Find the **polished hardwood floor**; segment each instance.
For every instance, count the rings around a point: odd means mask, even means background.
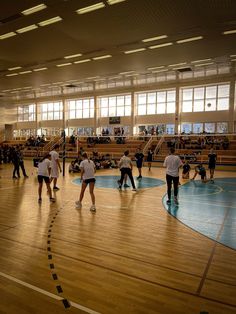
[[[29,178],[12,180],[12,165],[0,165],[0,180],[0,313],[64,313],[69,311],[73,313],[140,313],[184,314],[203,313],[221,314],[236,313],[236,251],[219,244],[192,230],[170,215],[163,207],[162,198],[166,191],[166,186],[149,188],[133,192],[129,190],[120,192],[114,189],[96,188],[97,213],[89,212],[90,198],[87,190],[82,210],[75,209],[74,202],[78,198],[80,187],[70,182],[77,176],[66,173],[65,179],[61,176],[58,183],[60,189],[56,194],[56,203],[50,205],[44,185],[42,205],[38,205],[36,170],[32,166],[32,161],[25,162]],[[144,167],[143,175],[165,180],[165,171],[161,168],[153,168],[150,172]],[[216,177],[236,177],[235,172],[217,171]],[[96,174],[111,175],[119,175],[119,170],[101,170]],[[138,175],[135,168],[133,174]]]

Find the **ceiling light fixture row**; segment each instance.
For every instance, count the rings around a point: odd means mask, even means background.
[[[45,20],[36,24],[34,24],[18,29],[14,32],[10,32],[2,35],[0,35],[0,40],[6,39],[18,35],[16,34],[21,34],[38,28],[39,26],[43,27],[60,21],[63,19],[59,16],[58,16]]]
[[[95,4],[78,9],[76,11],[77,14],[83,14],[87,13],[100,9],[105,8],[106,4],[105,3],[109,4],[107,5],[112,5],[120,3],[125,1],[127,0],[108,0],[104,3],[105,2],[99,2]]]

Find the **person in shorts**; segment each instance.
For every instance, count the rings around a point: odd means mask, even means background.
[[[80,164],[81,174],[81,178],[82,184],[81,189],[80,196],[79,200],[75,202],[77,210],[82,208],[82,202],[87,185],[89,185],[89,190],[92,202],[92,206],[90,207],[90,211],[95,212],[96,210],[95,201],[94,188],[96,179],[95,178],[95,174],[96,168],[94,162],[88,158],[87,152],[83,152],[82,157],[83,159]]]
[[[50,202],[55,202],[55,198],[52,197],[52,193],[50,185],[50,181],[51,165],[51,160],[50,162],[51,156],[52,155],[48,154],[40,160],[39,159],[38,166],[38,181],[39,185],[38,190],[38,197],[39,195],[38,202],[41,203],[42,201],[42,193],[43,181],[44,181],[47,187],[47,190],[49,194],[50,200]]]
[[[57,180],[59,176],[59,171],[62,172],[62,171],[59,160],[59,156],[58,149],[59,151],[59,146],[57,143],[54,147],[54,149],[50,152],[51,158],[51,183],[53,180],[53,189],[54,191],[58,191],[59,189],[56,184],[57,184]]]

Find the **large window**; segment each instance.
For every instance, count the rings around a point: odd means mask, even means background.
[[[131,114],[131,95],[116,95],[118,96],[100,97],[99,100],[100,117],[106,117],[125,116],[130,116]]]
[[[69,119],[76,119],[93,118],[94,116],[94,98],[87,98],[85,99],[70,100],[68,101],[69,115]]]
[[[203,123],[199,122],[195,122],[197,123],[182,123],[181,126],[181,132],[189,134],[190,133],[197,134],[205,132],[208,133],[228,133],[228,123],[226,122],[216,122],[218,123],[212,122]]]
[[[57,102],[41,103],[41,120],[61,120],[63,116],[63,106],[61,101],[59,101]]]
[[[176,94],[175,90],[171,90],[167,91],[163,91],[159,91],[144,93],[138,93],[137,96],[137,107],[138,115],[149,115],[158,114],[173,113],[175,112],[175,108]]]
[[[222,84],[220,85],[209,86],[205,86],[190,88],[182,88],[182,112],[195,112],[223,110],[229,110],[229,96],[230,84]]]
[[[29,121],[35,121],[35,104],[32,104],[28,105],[18,106],[17,111],[17,116],[18,122]]]

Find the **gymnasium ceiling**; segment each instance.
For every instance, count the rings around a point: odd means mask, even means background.
[[[210,59],[201,63],[224,63],[235,64],[236,54],[236,32],[225,36],[222,32],[236,30],[236,0],[127,0],[109,5],[109,0],[1,0],[0,9],[0,94],[4,95],[12,89],[30,87],[35,88],[48,83],[68,84],[75,80],[82,82],[112,77],[118,75],[123,76],[131,74],[150,73],[156,70],[148,68],[166,69],[186,67],[193,67],[201,62],[197,60]],[[84,14],[76,14],[77,10],[97,3],[102,3],[103,8]],[[25,15],[20,12],[43,3],[47,5],[45,9],[29,15]],[[53,18],[60,17],[61,21],[45,26],[40,26],[40,22]],[[177,41],[193,37],[203,38],[196,40],[178,44]],[[21,33],[19,30],[31,25],[35,25],[33,30]],[[142,40],[164,35],[168,37],[144,42]],[[146,49],[139,52],[127,54],[123,52],[142,48]],[[3,35],[13,32],[12,37],[1,39]],[[99,57],[108,55],[112,57],[97,60],[92,58]],[[163,44],[169,45],[152,49],[148,47]],[[66,56],[76,55],[81,53],[81,56],[65,59]],[[57,65],[71,62],[71,65],[59,67]],[[85,59],[90,61],[82,63],[73,63]],[[22,68],[14,70],[8,70],[16,67]],[[44,70],[36,71],[43,68],[48,68]],[[32,71],[28,73],[19,72]],[[122,72],[135,71],[128,73]]]

